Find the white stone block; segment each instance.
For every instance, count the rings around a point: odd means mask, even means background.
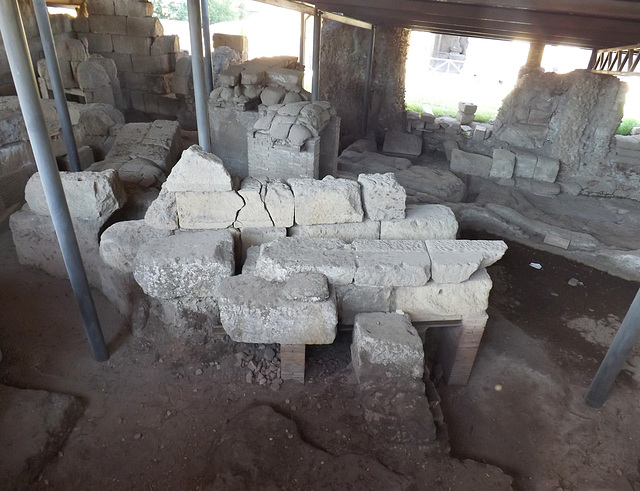
[[[271,281],[284,281],[294,273],[311,272],[324,274],[332,285],[342,285],[352,283],[355,275],[356,266],[355,259],[355,252],[351,246],[337,239],[321,239],[288,237],[261,246],[260,255],[257,262],[255,274]]]
[[[493,160],[489,175],[490,178],[497,179],[512,179],[515,167],[516,155],[511,151],[504,149],[493,149]]]
[[[358,181],[361,187],[362,200],[364,208],[365,214],[369,219],[378,221],[387,220],[401,219],[405,217],[406,190],[397,182],[393,173],[385,174],[359,174]]]
[[[358,285],[395,287],[393,286],[421,286],[426,284],[430,277],[431,261],[424,242],[419,240],[357,240],[352,243],[356,253],[356,270],[354,283]]]
[[[477,105],[472,103],[464,102],[459,102],[458,107],[458,111],[463,113],[464,114],[469,115],[473,115],[476,113],[477,109]]]
[[[275,240],[286,237],[287,231],[285,227],[270,227],[268,228],[244,228],[240,230],[240,237],[243,262],[246,257],[248,249],[257,246],[274,241]],[[255,247],[258,252],[260,247]]]
[[[465,174],[488,178],[492,167],[493,159],[483,155],[466,152],[458,149],[453,149],[451,155],[450,167],[453,172],[463,173]]]
[[[426,240],[433,239],[455,239],[458,228],[458,223],[452,210],[444,205],[438,205],[429,204],[406,208],[406,219],[399,220],[385,221],[381,222],[380,231],[380,239],[387,240],[396,240],[400,239],[417,240],[422,239]]]
[[[488,307],[488,301],[492,283],[486,269],[481,268],[466,281],[462,283],[437,283],[431,280],[426,286],[416,287],[399,287],[395,289],[394,309],[401,310],[409,315],[413,322],[453,319],[461,319],[464,315],[484,312]]]
[[[487,240],[427,240],[426,246],[431,258],[431,277],[437,283],[460,283],[466,281],[481,267],[485,268],[493,264],[503,256],[507,249],[507,244],[500,240],[495,241]]]
[[[273,222],[274,226],[279,227],[291,227],[294,223],[294,218],[295,204],[293,193],[290,188],[286,183],[279,181],[269,181],[266,185],[266,195],[264,199],[267,210]]]
[[[294,237],[325,238],[332,238],[339,239],[347,243],[350,243],[357,239],[380,239],[380,221],[365,220],[361,222],[334,224],[310,225],[295,225],[289,228],[289,236]]]
[[[193,145],[182,153],[182,156],[173,169],[167,180],[166,186],[168,190],[173,192],[182,191],[223,192],[233,190],[233,182],[231,176],[224,166],[222,160],[213,154],[204,152],[198,145]]]
[[[381,375],[391,378],[397,378],[408,377],[418,379],[422,378],[424,371],[424,351],[420,337],[407,315],[394,313],[366,313],[356,315],[353,331],[353,339],[351,347],[353,369],[359,382],[371,377],[377,377]]]
[[[335,287],[338,310],[338,315],[340,323],[346,325],[353,325],[356,314],[374,312],[390,312],[391,306],[392,288],[388,287],[367,286],[352,284],[347,285],[338,285]]]
[[[215,297],[219,295],[219,288],[221,280],[234,274],[235,266],[232,235],[230,231],[215,231],[179,232],[168,237],[154,239],[141,246],[134,262],[134,277],[145,293],[153,297],[168,299],[183,297]]]
[[[218,301],[222,326],[233,341],[250,343],[311,344],[331,344],[335,339],[337,323],[337,317],[334,292],[322,275],[303,274],[292,276],[289,280],[282,282],[272,282],[253,275],[240,275],[223,280]]]
[[[273,227],[274,224],[265,206],[266,187],[258,180],[249,177],[242,182],[241,187],[238,193],[245,202],[238,213],[234,226],[236,228],[242,228],[249,227],[256,228]]]
[[[169,192],[166,188],[166,183],[163,185],[157,198],[149,206],[144,216],[144,220],[150,227],[171,230],[175,230],[179,228],[178,217],[175,193]]]
[[[175,193],[176,199],[176,206],[180,228],[191,229],[220,229],[230,227],[234,224],[239,211],[244,205],[243,199],[234,191],[227,192],[179,192]]]
[[[336,179],[331,176],[327,176],[322,181],[311,179],[289,179],[288,183],[294,193],[295,207],[295,224],[308,225],[339,223],[362,222],[363,214],[359,183],[345,179]]]

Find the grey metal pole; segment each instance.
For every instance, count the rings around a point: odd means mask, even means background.
[[[301,12],[300,14],[301,18],[300,29],[300,38],[299,59],[299,63],[304,65],[305,54],[306,32],[306,14]]]
[[[213,89],[212,53],[211,48],[211,41],[209,13],[208,6],[208,0],[201,0],[202,19],[202,23],[204,47],[204,61],[205,69],[204,67],[205,80],[207,91],[207,95],[210,94]]]
[[[79,157],[76,143],[70,118],[60,71],[55,45],[48,13],[45,0],[33,0],[33,6],[45,57],[48,72],[54,94],[54,98],[70,165],[72,171],[76,172],[81,170]]]
[[[612,387],[617,377],[629,355],[640,336],[640,289],[635,297],[598,370],[589,388],[585,397],[585,401],[591,406],[597,408],[601,407],[605,402]]]
[[[368,124],[370,107],[371,89],[372,85],[373,65],[375,50],[376,27],[372,26],[370,33],[370,40],[365,76],[365,82],[363,100],[363,117],[361,127],[361,132],[363,136],[366,136],[368,128]]]
[[[48,133],[41,105],[22,20],[16,0],[0,0],[0,32],[7,51],[8,60],[24,118],[54,226],[74,293],[76,298],[94,359],[105,362],[109,356],[85,272],[67,204]]]
[[[312,101],[315,102],[319,100],[320,65],[321,32],[322,22],[322,12],[316,9],[314,17],[314,26],[313,49],[313,58],[312,65],[313,63],[312,96]]]
[[[207,103],[208,96],[205,83],[203,54],[202,33],[200,6],[199,0],[187,0],[191,47],[191,51],[194,91],[199,144],[205,152],[211,152],[211,146],[210,142]]]

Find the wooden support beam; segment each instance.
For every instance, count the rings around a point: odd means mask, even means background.
[[[282,380],[291,380],[304,383],[305,375],[305,363],[306,345],[280,345],[281,376]]]

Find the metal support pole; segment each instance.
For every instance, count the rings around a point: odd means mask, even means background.
[[[541,62],[543,57],[544,51],[546,45],[544,43],[536,42],[531,42],[528,54],[527,61],[525,66],[531,68],[536,68],[541,67]]]
[[[591,406],[595,408],[601,407],[604,403],[617,377],[629,355],[640,336],[640,289],[635,297],[598,370],[589,388],[585,397],[585,401]]]
[[[598,53],[596,49],[592,49],[590,59],[588,63],[588,69],[591,70],[593,69],[596,63]]]
[[[16,0],[0,0],[0,29],[23,115],[54,226],[74,293],[76,298],[94,359],[104,362],[109,357],[80,253],[48,133],[41,105],[34,72],[22,21]]]
[[[71,122],[62,80],[49,17],[46,5],[45,0],[33,0],[33,6],[45,57],[48,72],[52,87],[59,120],[69,160],[71,170],[76,172],[81,170],[79,156]]]
[[[365,81],[363,101],[363,117],[361,127],[361,132],[363,136],[366,136],[368,128],[369,113],[370,107],[371,88],[372,84],[373,64],[375,49],[376,28],[374,25],[370,32],[369,48],[365,76]]]
[[[187,0],[188,14],[190,34],[192,66],[196,114],[199,144],[205,152],[211,152],[211,146],[210,142],[207,103],[208,96],[205,83],[202,36],[200,5],[199,0]]]
[[[211,41],[209,13],[208,6],[208,0],[201,0],[202,19],[202,23],[204,47],[204,63],[205,67],[204,71],[205,75],[205,80],[207,92],[207,97],[213,89],[212,53],[211,48]]]
[[[316,9],[314,17],[313,58],[312,65],[313,63],[312,96],[312,101],[315,102],[319,100],[320,65],[321,34],[322,22],[322,12]]]
[[[301,12],[300,15],[301,19],[300,28],[300,38],[299,59],[299,63],[304,65],[305,54],[306,32],[306,22],[307,18],[306,14]]]

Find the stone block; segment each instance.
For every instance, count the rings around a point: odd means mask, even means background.
[[[127,16],[105,15],[91,15],[87,18],[89,19],[90,32],[98,34],[119,34],[123,35],[127,34]]]
[[[275,227],[291,227],[294,223],[294,213],[295,209],[293,193],[288,185],[281,181],[268,181],[266,185],[266,194],[264,200],[265,205],[268,212]]]
[[[512,179],[515,167],[516,155],[512,152],[505,149],[493,149],[493,162],[490,170],[489,177],[493,179]]]
[[[283,99],[287,92],[285,88],[279,87],[267,87],[260,93],[260,98],[261,102],[267,106],[269,106],[281,103]]]
[[[299,345],[312,344],[331,344],[335,339],[337,323],[337,316],[334,292],[322,275],[305,273],[294,275],[285,282],[272,282],[253,275],[241,275],[224,279],[221,284],[219,302],[221,323],[228,335],[236,342],[257,343],[269,344],[274,343]]]
[[[269,84],[273,84],[285,87],[293,86],[301,87],[304,75],[304,71],[282,68],[271,68],[266,70],[267,82]]]
[[[90,32],[86,33],[78,33],[78,39],[82,40],[86,40],[88,47],[89,52],[93,53],[97,53],[110,52],[114,50],[114,46],[111,34],[101,34]]]
[[[478,269],[487,267],[493,264],[501,258],[507,250],[507,246],[503,241],[477,240],[426,240],[426,246],[431,258],[431,278],[437,283],[461,283],[468,280]]]
[[[232,234],[228,231],[218,231],[179,232],[170,236],[151,240],[141,246],[134,262],[134,277],[145,293],[153,297],[164,299],[172,299],[182,297],[218,297],[221,280],[234,274],[235,268]]]
[[[206,152],[199,145],[193,145],[182,153],[182,156],[173,169],[167,180],[166,186],[168,190],[173,192],[184,191],[215,192],[227,192],[233,190],[233,182],[221,159],[214,155]]]
[[[133,54],[131,55],[133,71],[148,74],[163,74],[175,71],[176,63],[176,54],[151,55],[149,54]]]
[[[80,87],[85,90],[90,90],[94,89],[105,88],[111,91],[110,82],[110,78],[106,70],[99,63],[92,61],[87,61],[79,64],[77,68],[77,81]]]
[[[115,0],[116,11],[116,15],[126,15],[130,17],[151,17],[153,14],[153,5],[151,2],[141,1],[119,0]]]
[[[235,191],[221,192],[181,191],[175,193],[179,227],[187,229],[221,229],[233,226],[239,211],[245,205],[243,200]]]
[[[88,17],[82,17],[78,16],[72,20],[73,31],[77,33],[86,33],[90,32],[89,21]]]
[[[126,194],[117,173],[113,170],[107,170],[103,172],[59,172],[71,217],[89,220],[94,220],[102,225],[112,214],[123,206],[126,201]],[[46,201],[39,173],[35,173],[28,181],[25,190],[25,197],[31,211],[38,214],[50,216],[49,208]]]
[[[555,182],[560,168],[560,164],[558,159],[548,157],[540,155],[538,155],[533,177],[534,181],[535,180],[551,183]]]
[[[154,40],[150,37],[141,37],[118,35],[113,35],[112,39],[114,51],[121,53],[141,55],[149,55],[152,43]],[[138,69],[133,71],[139,71]]]
[[[627,135],[615,135],[616,145],[616,149],[625,149],[637,151],[640,151],[640,137],[635,135],[625,136]]]
[[[247,256],[247,251],[249,248],[256,247],[256,254],[259,254],[259,246],[281,238],[285,238],[287,234],[287,229],[284,227],[276,227],[254,228],[248,227],[250,228],[242,228],[240,231],[241,255],[243,264]]]
[[[115,8],[113,0],[94,0],[91,2],[87,3],[87,10],[88,14],[92,17],[96,15],[99,16],[111,16],[115,15]]]
[[[461,129],[461,123],[457,121],[455,121],[450,124],[444,128],[444,133],[447,135],[457,135],[460,133]]]
[[[126,32],[119,32],[116,34],[128,34],[129,36],[150,37],[158,37],[164,35],[163,28],[158,18],[152,17],[128,17],[126,24]]]
[[[351,347],[352,363],[357,379],[361,383],[365,380],[382,376],[390,378],[410,378],[421,379],[424,373],[424,352],[421,339],[407,315],[394,313],[364,313],[356,315],[353,331],[353,339]]]
[[[532,179],[534,175],[537,162],[537,157],[535,154],[526,152],[516,152],[516,162],[514,170],[514,176],[523,178]]]
[[[455,140],[446,140],[443,142],[443,146],[447,160],[451,163],[452,154],[453,150],[459,150],[459,145],[457,141]]]
[[[134,260],[141,246],[153,239],[170,236],[173,232],[169,230],[158,229],[150,227],[144,220],[133,220],[129,221],[118,222],[112,225],[103,232],[100,238],[100,256],[109,266],[123,273],[132,273]]]
[[[481,268],[466,281],[461,283],[437,283],[431,280],[426,286],[414,287],[399,287],[395,289],[393,309],[402,311],[408,314],[413,322],[454,319],[460,319],[465,315],[483,312],[488,308],[488,301],[492,283],[486,269]]]
[[[265,205],[266,187],[258,180],[249,177],[242,182],[241,187],[238,193],[242,198],[244,202],[244,206],[238,212],[234,227],[239,228],[249,227],[256,228],[273,227],[274,224]]]
[[[356,254],[356,271],[354,279],[354,283],[358,285],[390,287],[401,286],[421,286],[426,284],[430,277],[431,261],[424,242],[419,240],[357,240],[352,243]]]
[[[166,36],[159,36],[152,39],[152,43],[150,49],[150,55],[160,55],[164,54],[177,53],[180,51],[179,38],[177,35],[168,35]]]
[[[120,180],[124,183],[128,183],[140,186],[145,188],[154,187],[159,189],[166,178],[165,173],[151,161],[143,158],[134,158],[124,164],[117,170]]]
[[[472,139],[476,141],[482,141],[489,137],[489,132],[487,127],[482,125],[476,125],[474,129]]]
[[[456,118],[458,122],[462,125],[467,125],[471,124],[474,120],[474,114],[467,114],[461,111],[458,111]]]
[[[365,286],[353,284],[347,285],[336,285],[335,289],[338,309],[338,315],[340,323],[346,325],[353,325],[356,315],[361,313],[380,312],[389,312],[391,308],[392,288],[387,287],[369,286]]]
[[[393,173],[385,174],[359,174],[358,181],[361,187],[362,200],[365,214],[369,219],[379,221],[386,220],[403,219],[405,215],[406,189],[397,182]]]
[[[310,179],[289,179],[288,183],[293,191],[295,202],[295,223],[302,225],[331,224],[338,223],[361,222],[363,218],[363,213],[359,186],[357,182],[344,179],[336,179],[331,176],[327,176],[321,181]]]
[[[220,33],[214,33],[212,38],[214,49],[223,46],[227,46],[234,50],[240,54],[247,53],[248,49],[248,40],[247,36],[239,35],[224,34]]]
[[[148,208],[144,216],[145,222],[151,227],[170,230],[175,230],[179,228],[178,217],[175,193],[169,192],[166,188],[166,181],[157,197]]]
[[[476,113],[477,109],[477,105],[473,104],[474,103],[463,102],[459,102],[458,107],[458,111],[464,114],[469,115],[473,115]]]
[[[255,274],[268,280],[275,281],[283,281],[294,273],[311,272],[324,274],[332,285],[342,285],[352,283],[356,271],[355,253],[351,246],[337,239],[323,239],[288,237],[261,246],[260,254],[256,266]]]
[[[444,205],[429,204],[406,208],[406,219],[399,220],[385,221],[381,222],[380,233],[380,239],[385,240],[392,240],[405,239],[409,240],[450,239],[455,239],[458,228],[458,223],[452,210]]]
[[[321,238],[332,238],[339,239],[347,243],[350,243],[357,239],[368,239],[375,240],[380,238],[380,222],[369,220],[365,220],[361,222],[337,224],[303,225],[295,225],[289,228],[289,236],[296,237]]]
[[[492,158],[483,155],[466,152],[458,149],[453,149],[451,156],[450,167],[452,171],[485,178],[489,177],[493,161]]]
[[[383,147],[383,152],[385,153],[410,157],[418,157],[422,152],[422,139],[420,136],[404,133],[394,130],[386,131]]]

